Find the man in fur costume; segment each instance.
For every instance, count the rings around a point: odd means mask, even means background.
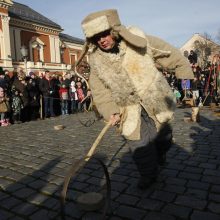
[[[89,81],[95,106],[104,119],[119,127],[122,135],[127,139],[135,162],[140,173],[140,180],[138,184],[139,188],[144,189],[151,185],[156,179],[159,165],[163,160],[166,152],[170,148],[172,137],[172,130],[169,123],[173,116],[176,103],[174,95],[166,80],[158,69],[174,70],[177,78],[188,79],[193,78],[193,74],[187,59],[181,55],[179,51],[167,43],[155,37],[146,35],[139,28],[133,27],[126,28],[121,24],[116,10],[112,9],[89,14],[82,22],[82,28],[86,37],[86,43],[82,54],[78,62],[79,63],[88,50],[90,50],[89,57],[90,68],[91,72]]]

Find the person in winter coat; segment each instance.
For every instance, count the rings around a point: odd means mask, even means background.
[[[69,93],[70,100],[71,106],[70,105],[71,112],[72,114],[77,112],[78,102],[78,97],[76,87],[76,85],[75,81],[72,80],[70,84]]]
[[[30,73],[29,74],[30,77],[27,83],[27,87],[29,98],[29,110],[28,112],[30,121],[31,120],[35,120],[39,118],[40,114],[40,92],[38,82],[36,78],[36,75],[32,72]]]
[[[56,80],[51,77],[49,71],[45,71],[45,77],[43,78],[42,79],[39,84],[39,88],[43,96],[44,104],[44,116],[45,118],[49,117],[53,117],[55,116],[54,109],[54,101],[56,93]]]
[[[127,28],[121,24],[117,11],[113,9],[93,13],[87,16],[82,22],[82,26],[86,39],[83,51],[77,63],[77,66],[83,58],[85,54],[89,51],[90,76],[89,81],[94,103],[97,109],[102,116],[114,126],[118,126],[122,135],[126,138],[136,164],[140,174],[140,180],[137,185],[141,189],[145,189],[155,182],[158,172],[159,163],[163,163],[166,152],[170,147],[172,138],[172,130],[169,122],[172,120],[176,104],[174,95],[171,89],[163,75],[158,69],[175,70],[175,74],[177,78],[186,78],[193,79],[193,74],[189,62],[177,49],[160,39],[146,34],[137,27],[131,27]]]
[[[59,94],[61,103],[61,114],[64,115],[68,115],[68,106],[69,96],[68,89],[64,83],[62,84],[61,85],[59,90]]]
[[[21,109],[20,110],[18,120],[17,119],[17,115],[14,119],[14,120],[23,122],[28,121],[28,116],[29,100],[27,86],[26,77],[25,73],[21,70],[19,70],[16,75],[12,84],[12,88],[11,89],[13,94],[12,95],[16,100],[16,109],[16,113],[19,108]],[[17,104],[20,103],[21,101],[21,104]],[[20,101],[17,100],[21,99],[20,100]],[[21,107],[17,108],[19,106]],[[12,102],[13,104],[13,99]]]
[[[10,125],[9,118],[8,119],[8,114],[10,110],[9,99],[6,95],[3,87],[0,86],[0,126],[6,126]]]

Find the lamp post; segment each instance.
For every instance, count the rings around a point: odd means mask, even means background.
[[[22,45],[20,49],[21,55],[22,55],[22,59],[24,60],[25,71],[26,75],[28,74],[27,71],[27,64],[28,50],[26,46],[24,45]]]

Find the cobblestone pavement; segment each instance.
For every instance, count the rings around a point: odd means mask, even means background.
[[[107,165],[111,180],[111,207],[108,211],[107,219],[114,220],[124,219],[145,220],[173,220],[177,219],[206,220],[215,220],[220,219],[220,121],[209,108],[201,110],[201,123],[184,123],[183,118],[190,115],[191,108],[177,109],[175,119],[173,123],[175,142],[167,155],[167,163],[160,171],[159,177],[154,185],[145,191],[139,191],[136,187],[139,176],[128,149],[124,144],[124,140],[111,128],[104,137],[98,147],[96,155]],[[104,126],[103,121],[97,121],[90,127],[83,126],[80,122],[93,122],[95,116],[91,113],[63,116],[45,120],[35,121],[7,127],[0,127],[0,220],[12,220],[28,219],[35,220],[60,219],[60,192],[62,188],[64,178],[71,165],[75,160],[83,157],[101,130]],[[86,212],[80,209],[75,203],[77,196],[85,192],[100,191],[104,192],[105,180],[102,169],[96,160],[90,160],[77,175],[72,178],[68,192],[65,210],[67,220],[71,219],[96,220],[100,219],[102,209],[96,212]],[[53,129],[56,124],[65,124],[65,129],[58,131]]]

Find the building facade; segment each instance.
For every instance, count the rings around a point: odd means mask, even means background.
[[[48,70],[52,72],[63,74],[71,69],[74,65],[82,49],[84,42],[83,40],[61,33],[63,30],[60,25],[59,25],[32,9],[25,5],[8,0],[0,0],[0,66],[7,70],[12,71],[17,68],[23,68],[27,75],[30,71],[38,73]]]
[[[211,63],[215,63],[217,60],[219,63],[218,59],[220,55],[220,45],[211,40],[210,39],[209,37],[196,33],[180,48],[181,53],[185,56],[188,56],[191,50],[195,51],[198,56],[198,62],[200,66],[203,66],[205,61],[209,61]]]

